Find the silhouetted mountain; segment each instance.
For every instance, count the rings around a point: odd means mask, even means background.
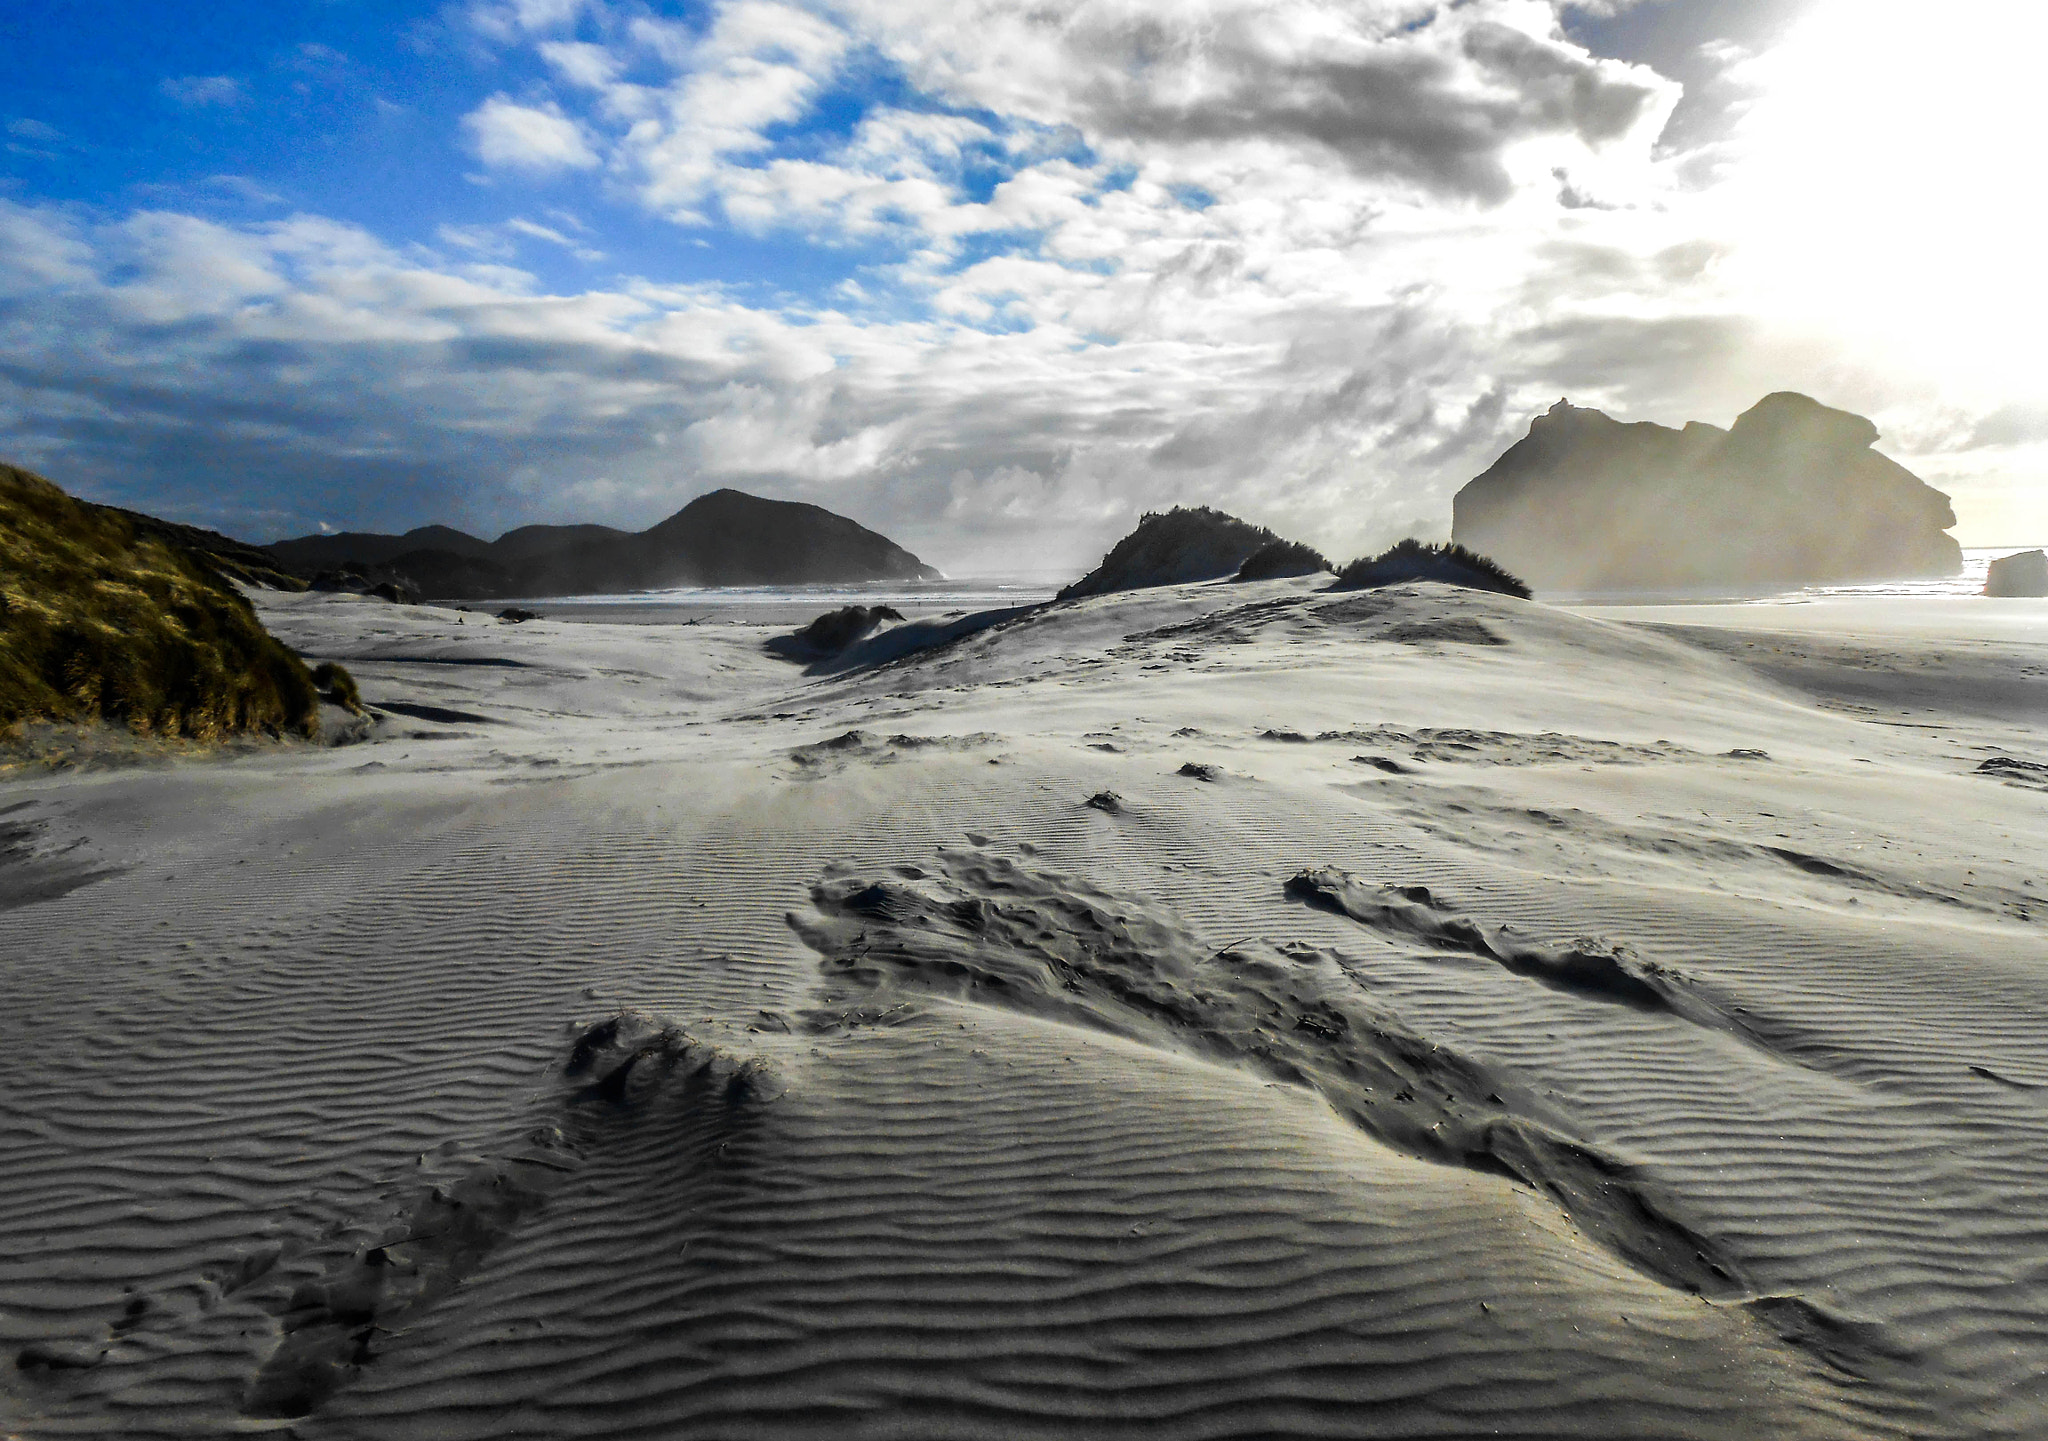
[[[939,573],[893,542],[847,518],[809,504],[762,499],[723,488],[690,502],[681,512],[640,535],[655,584],[768,585],[892,579],[939,579]]]
[[[1648,423],[1626,424],[1562,401],[1532,423],[1529,434],[1455,497],[1453,537],[1543,588],[1598,590],[1789,584],[1955,574],[1961,567],[1960,548],[1945,531],[1956,522],[1947,497],[1871,447],[1879,434],[1868,420],[1787,391],[1767,396],[1726,430],[1695,422],[1680,431]]]
[[[312,535],[271,543],[263,548],[294,569],[307,572],[340,568],[348,564],[366,567],[385,565],[407,552],[437,551],[482,558],[491,555],[491,543],[446,526],[428,525],[397,535],[350,532]]]
[[[489,555],[501,563],[523,560],[585,544],[613,542],[627,538],[631,533],[596,524],[546,525],[535,524],[509,531],[490,544]]]
[[[1117,543],[1094,571],[1060,591],[1056,599],[1065,600],[1131,589],[1207,580],[1234,575],[1249,558],[1281,540],[1273,532],[1208,507],[1176,508],[1166,513],[1146,513],[1132,532]]]
[[[885,537],[816,505],[763,499],[725,488],[700,497],[648,531],[629,533],[598,525],[526,526],[489,543],[442,526],[422,527],[399,536],[348,533],[280,541],[267,549],[295,569],[338,572],[349,567],[369,581],[385,581],[439,599],[491,599],[515,596],[607,593],[681,586],[785,585],[941,578],[938,572]]]

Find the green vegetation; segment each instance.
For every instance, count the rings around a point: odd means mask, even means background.
[[[312,681],[322,697],[354,714],[362,714],[363,710],[358,687],[351,674],[339,663],[328,661],[317,665],[311,673]]]
[[[200,558],[138,528],[119,512],[77,501],[40,476],[0,464],[0,731],[14,731],[30,720],[107,721],[141,735],[215,740],[252,731],[310,736],[318,731],[318,698],[313,680],[300,660],[264,630],[248,602]]]
[[[1306,544],[1277,539],[1246,558],[1236,576],[1239,582],[1311,575],[1334,569],[1322,554]]]
[[[1409,537],[1377,556],[1353,561],[1338,573],[1338,588],[1363,589],[1414,581],[1435,581],[1527,599],[1532,598],[1530,587],[1492,560],[1455,542],[1425,543]]]

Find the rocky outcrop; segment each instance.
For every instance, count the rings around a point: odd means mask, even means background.
[[[1453,538],[1493,558],[1540,589],[1619,590],[1739,587],[1951,575],[1961,570],[1960,548],[1945,531],[1956,523],[1947,497],[1871,447],[1879,436],[1871,421],[1787,391],[1767,396],[1726,430],[1696,422],[1677,430],[1649,423],[1626,424],[1562,401],[1534,421],[1528,435],[1456,495]]]
[[[636,534],[595,525],[521,527],[490,543],[446,527],[428,526],[398,535],[355,533],[303,537],[267,547],[282,562],[309,574],[346,570],[436,599],[483,600],[521,596],[590,594],[691,586],[831,584],[884,580],[940,579],[940,573],[888,538],[816,505],[763,499],[726,488],[698,498],[666,521]]]
[[[1162,513],[1146,513],[1133,531],[1116,544],[1094,571],[1060,591],[1056,599],[1067,600],[1125,590],[1208,580],[1235,575],[1249,558],[1281,540],[1274,532],[1207,507],[1178,508]]]
[[[2048,597],[2048,552],[2037,549],[1999,558],[1990,563],[1984,595],[1991,597]]]
[[[814,660],[839,653],[856,642],[865,639],[886,624],[902,622],[905,618],[901,613],[886,605],[869,606],[851,605],[819,616],[802,628],[790,634],[773,638],[765,644],[770,653],[798,660]]]

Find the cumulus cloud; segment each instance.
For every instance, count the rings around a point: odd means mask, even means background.
[[[337,515],[400,524],[438,517],[488,530],[533,518],[596,518],[642,526],[720,482],[816,501],[858,515],[953,568],[1079,563],[1142,509],[1196,498],[1222,504],[1345,551],[1426,522],[1527,408],[1554,396],[1555,367],[1502,367],[1514,336],[1450,322],[1424,293],[1337,305],[1315,291],[1247,303],[1233,293],[1239,257],[1185,247],[1142,276],[1101,275],[1033,296],[1039,322],[1008,330],[945,319],[864,320],[829,308],[765,312],[717,288],[634,284],[572,296],[548,295],[502,249],[507,233],[443,236],[466,260],[397,251],[360,230],[308,217],[236,228],[165,215],[98,227],[70,214],[8,207],[0,294],[8,301],[0,405],[15,453],[102,497],[149,503],[264,539]],[[223,497],[220,475],[262,474],[259,494]],[[1033,286],[1008,271],[958,285]],[[1123,325],[1112,340],[1076,323]]]
[[[485,166],[536,176],[603,169],[607,194],[682,240],[739,232],[853,257],[854,274],[814,288],[624,276],[560,295],[527,268],[616,248],[575,214],[537,211],[441,227],[435,248],[403,247],[314,215],[233,227],[164,213],[113,220],[0,203],[0,439],[84,489],[261,537],[311,529],[318,518],[395,528],[437,518],[488,532],[529,520],[593,519],[641,527],[719,483],[819,502],[878,526],[950,569],[1084,563],[1147,507],[1206,501],[1342,553],[1446,527],[1450,496],[1561,393],[1634,419],[1726,421],[1765,391],[1793,384],[1866,411],[1911,413],[1912,389],[1821,333],[1771,328],[1730,287],[1732,243],[1700,205],[1686,156],[1657,149],[1677,88],[1648,70],[1590,56],[1540,0],[953,0],[722,0],[688,22],[596,0],[520,0],[470,9],[478,33],[532,50],[559,99],[490,95],[462,123]],[[1967,444],[1967,414],[1940,444]]]
[[[501,94],[491,97],[462,120],[476,155],[488,166],[541,175],[568,170],[594,168],[601,163],[582,125],[551,103],[539,107],[522,105]]]

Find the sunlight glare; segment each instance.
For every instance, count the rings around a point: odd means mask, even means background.
[[[2048,45],[2048,8],[2034,0],[1962,0],[1935,8],[1905,0],[1823,0],[1784,43],[1746,67],[1762,92],[1740,129],[1741,169],[1730,188],[1740,246],[1729,273],[1780,320],[1809,320],[1881,350],[1914,370],[2006,389],[2048,382],[2039,334],[2048,322],[2048,292],[2042,280],[2040,144],[2048,114],[2037,66]]]

